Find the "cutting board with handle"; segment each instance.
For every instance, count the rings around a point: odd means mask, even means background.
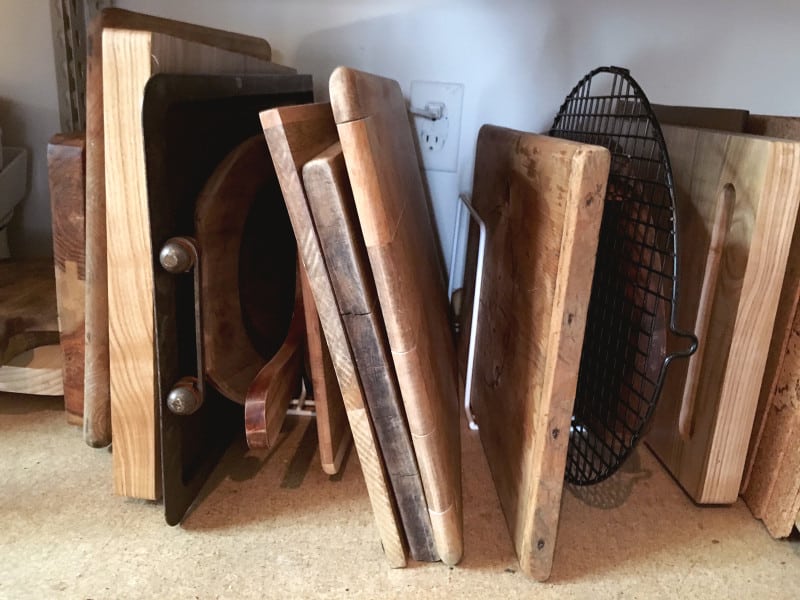
[[[68,422],[83,425],[85,269],[85,133],[70,134],[58,134],[49,141],[47,151],[48,173],[52,221],[55,276],[60,342],[62,353],[64,402]]]
[[[800,399],[797,394],[800,384],[800,346],[797,341],[800,330],[800,312],[797,307],[800,296],[800,228],[796,223],[779,305],[770,352],[759,399],[759,404],[749,450],[747,468],[742,486],[742,495],[754,515],[762,520],[770,533],[778,538],[790,535],[800,513],[800,445],[796,442],[800,434]],[[763,115],[750,115],[747,126],[748,133],[791,140],[800,141],[800,118]]]
[[[680,273],[679,286],[678,325],[684,328],[700,330],[701,348],[686,364],[676,364],[668,372],[648,443],[696,503],[733,503],[738,495],[790,247],[800,196],[800,144],[737,134],[664,125],[664,133],[672,165],[678,211]]]
[[[383,325],[373,281],[360,231],[341,146],[338,142],[303,166],[303,178],[309,205],[341,317],[352,348],[353,355],[403,523],[412,557],[416,560],[435,561],[439,559],[435,548],[425,497]]]
[[[466,345],[471,327],[476,327],[476,347],[472,393],[472,403],[481,439],[522,570],[541,581],[550,575],[556,539],[572,413],[610,159],[607,149],[488,125],[484,125],[478,136],[472,206],[486,224],[487,238],[477,324],[468,322],[460,341]],[[465,315],[472,315],[476,254],[468,255],[465,276]]]
[[[393,567],[403,567],[406,563],[404,538],[399,520],[396,514],[389,481],[385,471],[376,437],[336,302],[308,205],[300,171],[304,164],[339,140],[329,104],[312,104],[271,109],[261,113],[261,121],[297,241],[299,255],[305,269],[331,356],[367,488],[380,538],[389,564]]]
[[[88,73],[87,92],[102,95],[102,100],[87,98],[87,199],[87,286],[90,292],[87,298],[87,358],[85,419],[97,421],[86,430],[94,433],[86,438],[91,445],[108,444],[107,417],[110,391],[111,423],[114,435],[114,490],[117,494],[148,499],[159,498],[155,362],[153,311],[153,276],[142,121],[143,95],[148,80],[157,73],[275,73],[268,44],[263,40],[136,14],[111,10],[99,14],[98,35],[93,37],[90,60],[100,64],[101,74]],[[95,132],[102,131],[102,180]],[[102,128],[96,128],[98,112],[102,111]],[[104,217],[105,229],[97,222]]]
[[[463,550],[463,534],[460,461],[460,422],[454,349],[449,323],[449,307],[435,234],[404,99],[397,81],[341,67],[333,72],[329,84],[331,101],[382,314],[424,486],[437,552],[444,563],[454,565],[460,560]]]

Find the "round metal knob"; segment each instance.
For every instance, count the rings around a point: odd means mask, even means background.
[[[177,239],[170,239],[165,243],[160,252],[159,259],[162,266],[165,270],[173,274],[184,273],[190,270],[194,265],[195,260],[194,255],[187,242]]]
[[[167,397],[166,402],[168,407],[171,412],[177,415],[190,415],[197,411],[203,403],[203,399],[197,387],[191,382],[178,383],[170,392]]]

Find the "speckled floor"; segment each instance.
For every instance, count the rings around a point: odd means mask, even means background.
[[[617,476],[597,487],[565,491],[552,577],[545,585],[520,574],[477,435],[466,431],[463,440],[464,467],[465,559],[454,570],[439,564],[411,563],[407,569],[389,570],[382,557],[356,455],[350,454],[342,477],[330,478],[319,469],[317,456],[306,471],[294,458],[310,421],[295,417],[275,452],[250,452],[240,443],[232,446],[205,491],[205,497],[181,527],[166,526],[160,504],[114,497],[111,493],[111,456],[107,450],[92,450],[83,444],[79,430],[65,424],[58,399],[0,395],[0,598],[172,598],[709,598],[800,598],[800,541],[774,541],[741,502],[731,507],[700,508],[692,504],[648,451],[643,447]]]

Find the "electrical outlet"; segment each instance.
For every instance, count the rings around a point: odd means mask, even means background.
[[[457,167],[464,85],[455,83],[411,81],[410,103],[412,108],[433,113],[441,112],[441,117],[435,119],[414,115],[414,121],[424,168],[428,170],[455,172]]]

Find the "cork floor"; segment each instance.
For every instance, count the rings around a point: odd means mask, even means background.
[[[800,541],[774,541],[741,502],[731,507],[700,508],[692,504],[649,452],[642,447],[620,474],[597,487],[565,490],[553,572],[547,584],[530,580],[519,570],[477,435],[466,430],[463,437],[465,532],[465,556],[458,568],[412,562],[407,569],[389,570],[382,557],[356,455],[350,452],[342,475],[331,478],[320,472],[318,457],[305,450],[315,442],[310,418],[292,418],[281,443],[273,453],[248,451],[242,443],[234,443],[204,491],[204,498],[179,528],[165,525],[160,504],[112,496],[110,452],[85,447],[79,429],[65,424],[58,399],[0,395],[0,598],[171,598],[737,598],[800,598]]]

